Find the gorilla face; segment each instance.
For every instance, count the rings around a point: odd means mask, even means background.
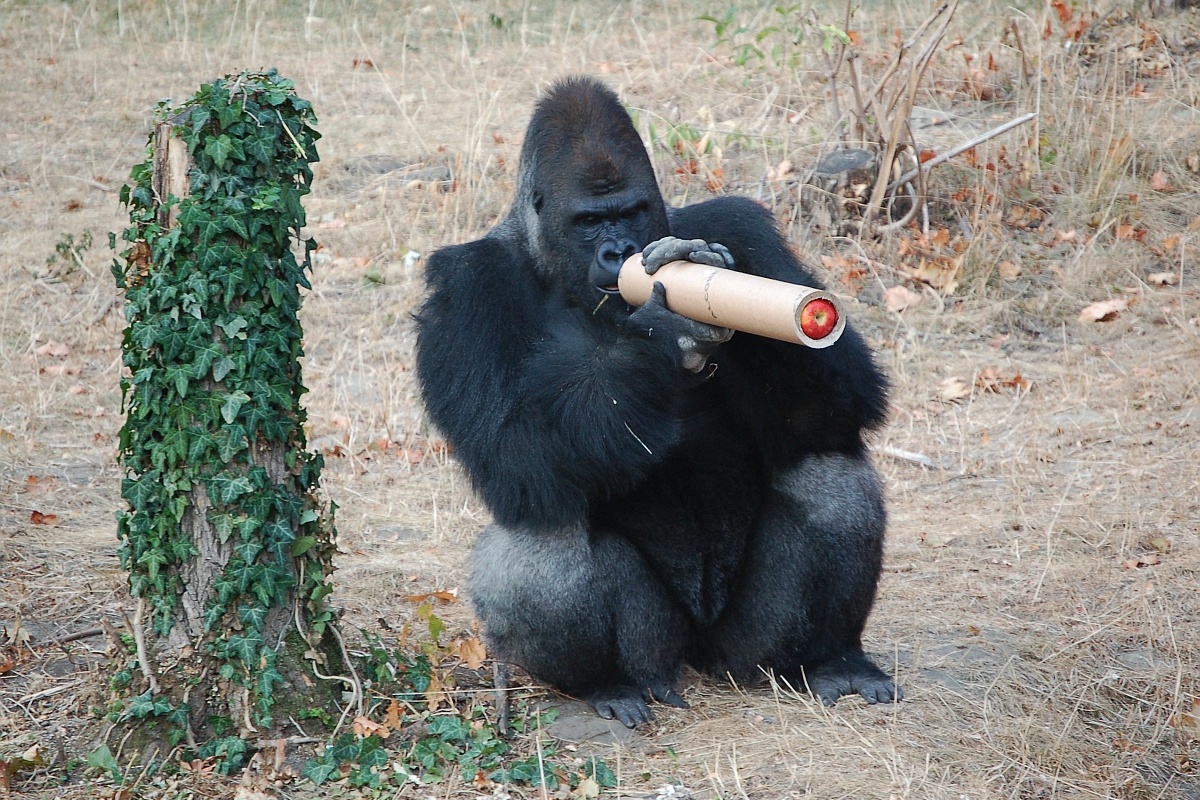
[[[641,186],[606,187],[602,191],[576,185],[564,198],[544,197],[539,210],[542,249],[545,256],[557,263],[559,281],[569,296],[581,303],[595,303],[604,295],[618,294],[617,279],[622,264],[650,242],[667,234],[666,225],[657,222],[653,206],[662,204],[656,189],[650,197]]]
[[[518,192],[518,204],[525,203],[528,240],[535,245],[537,270],[581,306],[593,308],[607,295],[617,293],[617,277],[622,263],[649,243],[670,234],[666,211],[648,154],[629,117],[614,95],[585,82],[566,82],[554,88],[539,105],[526,136]],[[611,307],[624,308],[624,304],[614,302]]]

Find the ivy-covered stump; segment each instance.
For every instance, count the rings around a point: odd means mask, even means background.
[[[333,615],[323,602],[330,590],[333,514],[317,497],[322,458],[306,450],[299,311],[314,242],[299,236],[306,219],[300,200],[309,191],[318,135],[311,104],[295,95],[293,84],[272,71],[234,75],[207,84],[177,109],[160,103],[144,162],[136,166],[120,195],[132,222],[122,236],[127,245],[113,265],[114,276],[125,297],[122,392],[126,417],[118,445],[125,474],[121,492],[129,507],[118,515],[119,554],[137,608],[129,662],[115,671],[110,719],[138,726],[169,745],[184,743],[202,755],[218,755],[226,771],[238,767],[248,738],[266,738],[300,710],[331,710],[350,680],[335,677],[346,673]]]

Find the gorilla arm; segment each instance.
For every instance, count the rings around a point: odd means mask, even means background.
[[[585,519],[592,501],[627,490],[669,452],[681,433],[677,413],[681,393],[700,379],[690,371],[696,351],[703,351],[704,327],[650,302],[624,322],[596,320],[590,310],[569,306],[559,291],[545,288],[534,276],[531,259],[517,248],[494,237],[437,251],[428,263],[426,278],[432,290],[418,317],[418,372],[432,419],[447,437],[497,521],[505,525],[555,529]]]
[[[835,344],[820,350],[748,335],[735,335],[720,357],[720,370],[732,379],[723,384],[730,390],[759,393],[766,414],[749,421],[761,432],[764,452],[776,455],[770,460],[790,462],[803,453],[836,451],[855,455],[863,452],[862,432],[883,425],[887,411],[886,382],[859,333],[848,326]],[[680,239],[716,243],[709,248],[727,263],[730,255],[733,269],[789,283],[821,288],[821,283],[804,268],[778,230],[769,210],[749,198],[728,196],[670,211],[672,235]],[[674,257],[690,243],[683,242],[656,253],[653,245],[647,248],[656,264]],[[749,397],[735,406],[748,408]]]

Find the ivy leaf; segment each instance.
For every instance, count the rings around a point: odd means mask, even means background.
[[[213,161],[217,168],[223,168],[228,157],[233,153],[234,149],[233,143],[228,135],[222,134],[209,140],[205,146],[204,151]]]
[[[208,481],[210,492],[210,498],[216,503],[222,505],[228,505],[232,503],[238,498],[254,490],[248,478],[244,476],[231,477],[224,474],[212,476]]]
[[[226,423],[231,425],[237,417],[238,413],[244,404],[250,400],[249,396],[245,392],[240,391],[228,394],[221,408],[221,413],[222,417]]]
[[[236,365],[232,358],[226,356],[219,359],[213,363],[212,374],[214,381],[218,383],[222,382],[225,378]]]
[[[308,762],[304,771],[304,775],[315,784],[320,786],[331,777],[339,772],[339,764],[331,759],[327,761],[320,759],[315,759]]]

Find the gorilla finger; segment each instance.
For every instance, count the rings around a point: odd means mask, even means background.
[[[710,246],[711,251],[720,255],[725,262],[723,266],[730,269],[734,267],[735,263],[734,257],[727,247],[719,243],[712,243]]]
[[[673,237],[665,237],[646,246],[643,250],[643,264],[648,274],[652,274],[663,265],[672,261],[681,260],[688,260],[693,251],[708,251],[708,243],[701,239],[684,240]]]
[[[708,266],[722,268],[726,266],[724,258],[718,253],[707,250],[695,250],[687,254],[687,259],[691,262]]]
[[[734,332],[732,329],[696,322],[693,327],[692,336],[696,341],[708,344],[721,344],[728,341],[732,338]]]
[[[646,303],[654,303],[665,308],[666,306],[666,300],[665,287],[661,281],[655,281],[650,297]]]

